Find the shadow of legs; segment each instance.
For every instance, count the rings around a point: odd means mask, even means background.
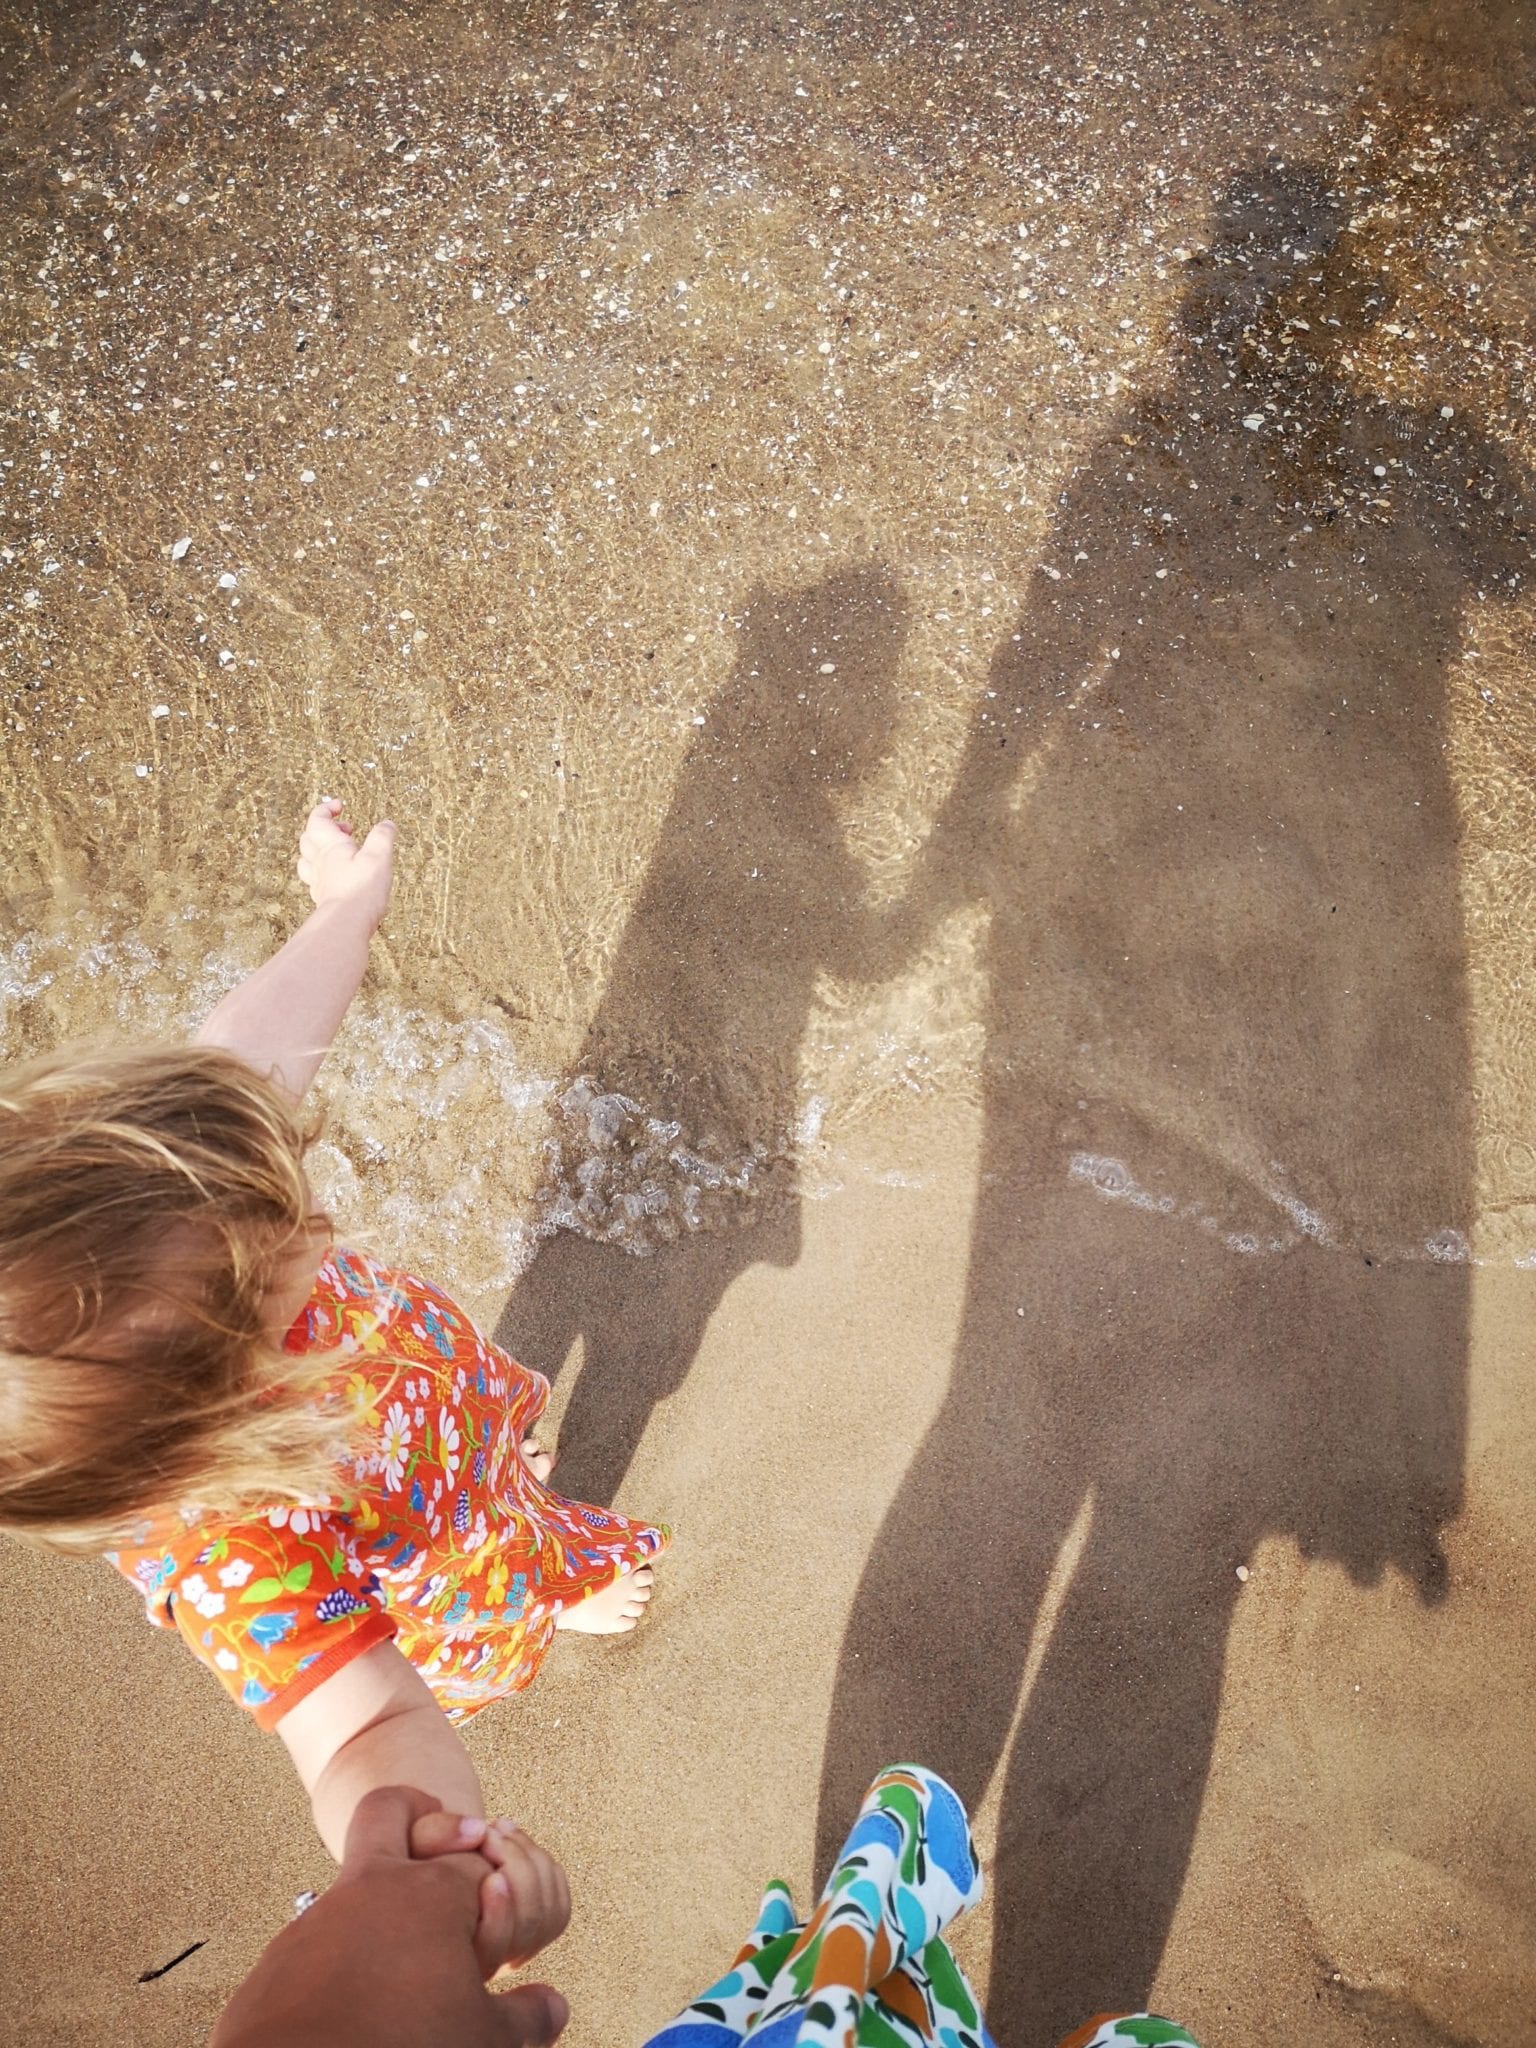
[[[555,1483],[564,1495],[601,1504],[611,1504],[658,1403],[683,1386],[715,1310],[732,1282],[751,1265],[764,1261],[791,1263],[785,1249],[795,1238],[793,1214],[752,1227],[692,1236],[644,1257],[564,1231],[545,1241],[508,1301],[496,1326],[495,1340],[524,1363],[554,1379],[565,1369],[578,1338],[583,1346],[579,1374],[560,1429],[561,1458]]]
[[[987,2012],[1001,2048],[1054,2041],[1095,2011],[1137,2009],[1148,2000],[1182,1888],[1205,1787],[1219,1703],[1227,1633],[1238,1585],[1223,1543],[1202,1544],[1197,1529],[1159,1537],[1157,1500],[1149,1493],[1104,1505],[1079,1560],[1007,1763],[993,1870],[994,1933]]]
[[[893,1761],[919,1761],[946,1776],[968,1808],[975,1808],[993,1775],[1010,1727],[1041,1596],[1076,1503],[1060,1502],[1056,1512],[1037,1501],[1016,1542],[984,1559],[988,1531],[985,1516],[967,1496],[964,1448],[940,1425],[920,1451],[885,1519],[862,1578],[842,1647],[823,1764],[817,1839],[817,1882],[827,1873],[874,1772]],[[965,1536],[968,1527],[984,1539],[975,1546]]]

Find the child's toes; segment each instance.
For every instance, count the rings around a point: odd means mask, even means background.
[[[617,1633],[631,1631],[643,1617],[653,1589],[654,1570],[648,1563],[628,1570],[621,1569],[602,1587],[558,1614],[556,1628],[579,1633]]]

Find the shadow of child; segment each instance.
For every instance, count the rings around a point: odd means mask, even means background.
[[[756,596],[742,625],[740,654],[679,767],[674,793],[597,1009],[559,1102],[545,1202],[554,1228],[517,1284],[498,1323],[496,1340],[540,1370],[555,1374],[581,1339],[581,1371],[562,1426],[561,1481],[594,1500],[611,1501],[656,1403],[683,1384],[712,1313],[733,1280],[755,1263],[794,1264],[801,1244],[794,1158],[801,1048],[819,977],[876,978],[890,971],[887,925],[862,909],[866,876],[849,848],[839,804],[875,771],[890,747],[907,608],[892,577],[872,565],[839,572],[808,588]]]

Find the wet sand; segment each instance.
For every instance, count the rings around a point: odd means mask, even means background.
[[[992,1893],[959,1937],[1002,2048],[1045,2048],[1090,2010],[1150,2001],[1216,2043],[1429,2048],[1536,2041],[1536,1358],[1533,903],[1532,23],[1520,6],[846,9],[826,20],[728,8],[188,5],[9,13],[0,50],[5,184],[0,997],[8,1053],[90,1033],[182,1030],[301,913],[290,845],[318,790],[402,824],[401,884],[369,984],[326,1071],[318,1180],[343,1229],[435,1275],[555,1384],[567,1486],[676,1526],[654,1618],[628,1643],[563,1643],[533,1691],[469,1731],[488,1794],[566,1859],[578,1914],[547,1968],[572,1997],[572,2048],[622,2048],[723,1968],[773,1873],[807,1900],[869,1774],[901,1754],[945,1770],[975,1814]],[[0,1552],[7,2039],[163,2044],[193,2040],[324,1861],[280,1748],[247,1727],[106,1572]]]

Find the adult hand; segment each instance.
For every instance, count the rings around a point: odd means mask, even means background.
[[[506,1861],[488,1869],[505,1845],[496,1840],[492,1855],[442,1852],[411,1858],[411,1830],[437,1806],[425,1793],[389,1786],[365,1795],[352,1817],[339,1876],[311,1908],[276,1936],[230,2002],[212,2036],[210,2048],[454,2048],[549,2048],[569,2017],[565,2000],[548,1985],[524,1985],[498,1995],[485,1989],[476,1941],[482,1923],[505,1928],[503,1956],[518,1945],[513,1897],[530,1894],[521,1871],[516,1882],[506,1878]],[[530,1886],[541,1925],[548,1924],[549,1879],[540,1868]]]

